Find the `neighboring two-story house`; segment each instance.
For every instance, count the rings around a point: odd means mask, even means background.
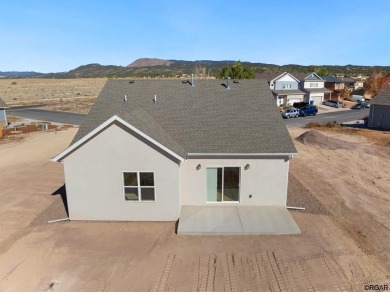
[[[326,95],[330,95],[332,92],[332,90],[325,88],[325,80],[320,77],[320,76],[313,72],[309,74],[305,73],[306,74],[296,74],[295,76],[299,81],[299,89],[305,92],[305,96],[304,101],[315,104],[321,104],[324,100]]]
[[[335,76],[322,76],[321,78],[325,80],[324,87],[332,91],[332,93],[325,94],[324,97],[325,100],[333,99],[336,100],[340,99],[341,96],[343,92],[344,88],[345,85],[343,81],[339,79]]]
[[[287,72],[280,74],[262,74],[257,77],[260,79],[265,79],[268,83],[276,100],[277,106],[286,106],[293,105],[294,102],[300,102],[304,100],[305,93],[299,89],[299,80],[291,74]]]

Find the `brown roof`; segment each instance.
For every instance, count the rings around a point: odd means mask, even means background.
[[[271,73],[273,74],[266,73],[258,74],[256,75],[256,79],[260,79],[267,80],[268,82],[274,79],[283,73],[280,72],[278,73]]]
[[[0,98],[0,108],[8,108],[8,107],[4,101]]]
[[[390,89],[385,89],[377,95],[372,99],[370,103],[373,105],[390,105]]]

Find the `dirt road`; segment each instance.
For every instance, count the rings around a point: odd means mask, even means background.
[[[344,149],[326,150],[314,145],[305,145],[295,141],[299,154],[291,163],[290,202],[307,206],[306,212],[291,212],[302,231],[302,235],[284,236],[179,236],[174,233],[175,223],[137,222],[69,222],[46,224],[47,220],[64,216],[59,195],[53,195],[64,184],[62,165],[49,162],[49,158],[65,148],[76,131],[72,129],[56,133],[40,133],[30,136],[23,142],[0,145],[0,291],[225,291],[364,291],[364,284],[389,284],[389,226],[390,160],[387,148],[372,146],[375,151],[369,154],[360,149],[348,150]],[[364,142],[356,138],[337,136],[352,142]],[[303,130],[294,130],[290,133],[295,137],[301,134]]]

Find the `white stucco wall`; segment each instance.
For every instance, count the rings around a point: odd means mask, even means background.
[[[240,205],[250,205],[254,206],[258,205],[265,206],[286,206],[288,177],[289,161],[282,159],[189,159],[181,163],[180,172],[181,178],[180,189],[182,205],[196,205],[237,204],[235,203],[206,203],[206,171],[207,167],[229,166],[234,167],[241,167],[240,178]],[[246,170],[243,168],[249,163],[250,168]],[[196,168],[199,163],[201,167],[198,171]],[[252,194],[252,198],[248,197]]]
[[[70,220],[116,220],[149,221],[173,221],[178,219],[180,211],[179,184],[179,165],[116,125],[112,125],[64,159],[65,178]],[[154,172],[155,188],[155,202],[139,202],[125,201],[123,189],[123,180],[122,171],[137,171]]]

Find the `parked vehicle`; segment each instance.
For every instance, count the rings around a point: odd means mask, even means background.
[[[323,104],[329,106],[337,108],[341,107],[340,106],[340,102],[332,100],[327,100],[323,102]]]
[[[306,102],[295,102],[294,104],[293,102],[293,107],[297,109],[299,109],[305,106],[307,106],[310,104]]]
[[[361,102],[363,103],[359,103],[355,104],[352,108],[351,106],[351,109],[361,109],[368,108],[371,106],[367,103]]]
[[[290,108],[286,110],[282,113],[282,117],[287,119],[292,118],[298,118],[299,116],[299,110],[293,107],[291,108]]]
[[[315,116],[318,112],[318,108],[317,107],[313,105],[308,105],[310,106],[306,106],[300,109],[299,112],[300,116],[304,116],[311,115]]]
[[[352,95],[350,99],[351,101],[360,102],[364,102],[365,100],[364,96],[360,95]]]

